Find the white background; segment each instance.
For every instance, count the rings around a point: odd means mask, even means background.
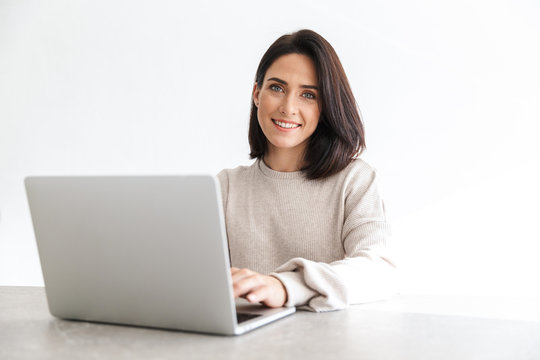
[[[43,285],[42,277],[23,185],[24,176],[42,174],[151,174],[212,173],[249,162],[247,136],[250,95],[256,68],[265,50],[280,35],[307,27],[320,33],[334,46],[343,64],[364,117],[368,148],[363,158],[379,171],[381,188],[392,224],[404,293],[498,295],[539,295],[540,181],[538,132],[540,117],[540,6],[538,1],[368,1],[346,2],[312,1],[235,2],[225,1],[0,1],[0,285]]]

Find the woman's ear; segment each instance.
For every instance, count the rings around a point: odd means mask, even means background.
[[[257,108],[259,105],[259,98],[260,90],[257,85],[257,83],[255,83],[253,89],[253,91],[252,98],[255,105]]]

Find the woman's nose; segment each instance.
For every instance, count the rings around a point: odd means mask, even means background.
[[[291,94],[286,95],[288,96],[283,97],[283,100],[280,106],[279,110],[282,115],[296,115],[298,111],[297,107],[296,98]]]

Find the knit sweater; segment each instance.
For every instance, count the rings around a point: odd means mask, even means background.
[[[342,309],[351,304],[373,301],[387,298],[396,293],[397,286],[395,266],[391,259],[388,246],[390,231],[385,215],[384,205],[377,189],[376,172],[364,161],[357,159],[340,172],[324,179],[308,180],[301,171],[293,172],[280,172],[272,170],[261,160],[255,161],[252,165],[223,170],[218,175],[221,185],[228,240],[232,266],[249,269],[277,277],[287,289],[287,301],[285,305],[313,311],[328,311]]]

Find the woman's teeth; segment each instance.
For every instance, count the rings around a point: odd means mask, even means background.
[[[299,124],[287,123],[275,120],[272,119],[273,122],[279,126],[285,128],[295,128],[300,126]]]

